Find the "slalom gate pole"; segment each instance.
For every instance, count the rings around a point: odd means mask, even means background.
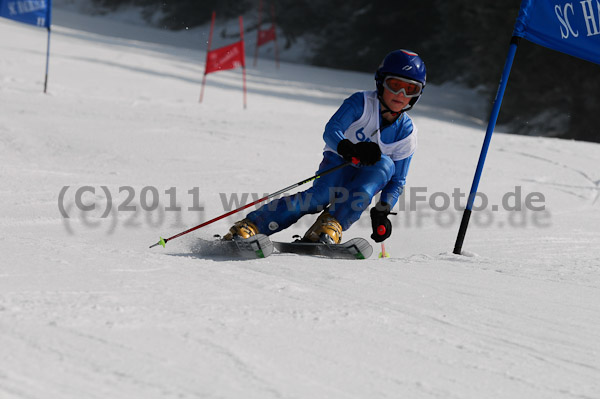
[[[49,66],[50,48],[50,44],[51,30],[50,26],[48,26],[47,31],[47,52],[46,63],[45,74],[44,89],[43,93],[47,93],[48,78],[49,70]]]
[[[278,70],[280,66],[279,59],[279,51],[277,41],[276,27],[275,10],[275,5],[273,2],[271,5],[272,23],[272,25],[275,30],[274,47],[274,52],[276,63],[276,67]]]
[[[167,242],[213,223],[250,207],[264,201],[281,194],[326,175],[349,165],[351,162],[346,161],[346,162],[315,175],[264,197],[253,202],[221,215],[201,224],[166,239],[161,237],[159,241],[148,248],[151,248],[160,245],[165,246]],[[352,159],[354,164],[358,163],[358,159]]]
[[[205,67],[205,71],[203,77],[200,96],[199,98],[199,102],[202,103],[203,99],[205,86],[206,82],[206,67],[208,66],[208,62],[209,56],[211,50],[213,34],[214,27],[216,15],[216,11],[213,11],[211,17],[211,21],[209,37],[208,45],[207,49]]]
[[[243,50],[242,59],[242,64],[243,86],[243,108],[246,109],[247,107],[247,95],[246,76],[245,53],[245,49],[243,25],[243,17],[239,15],[240,36],[240,40],[242,43]]]
[[[459,255],[462,253],[462,247],[468,226],[473,206],[488,150],[496,123],[505,91],[516,52],[520,39],[518,36],[513,36],[510,45],[508,55],[506,59],[501,79],[491,113],[483,145],[481,151],[473,182],[471,188],[466,207],[462,218],[453,253]]]
[[[262,0],[259,0],[258,14],[257,33],[256,45],[255,49],[253,66],[256,67],[257,63],[258,50],[259,46],[258,44],[260,35],[261,28],[262,6]]]

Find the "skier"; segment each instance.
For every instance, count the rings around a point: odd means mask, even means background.
[[[324,135],[325,149],[318,173],[347,162],[352,164],[315,180],[312,187],[305,191],[275,200],[248,214],[246,218],[235,223],[223,239],[230,240],[237,236],[247,238],[260,233],[270,235],[289,227],[306,214],[322,213],[304,235],[302,241],[340,244],[342,233],[358,220],[377,193],[381,192],[380,200],[370,211],[373,233],[370,238],[380,243],[391,235],[392,226],[388,216],[403,191],[411,159],[417,144],[417,129],[406,112],[417,103],[426,84],[426,68],[418,54],[405,50],[396,50],[386,55],[375,73],[376,90],[355,93],[345,100],[326,125]]]

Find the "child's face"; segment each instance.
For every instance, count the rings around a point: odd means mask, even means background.
[[[383,99],[385,103],[390,109],[390,111],[395,112],[399,112],[403,110],[409,103],[411,99],[406,97],[402,92],[395,94],[391,92],[386,88],[384,88],[383,93]]]

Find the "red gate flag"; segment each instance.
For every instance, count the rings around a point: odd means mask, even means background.
[[[271,41],[272,41],[276,40],[276,36],[275,25],[272,25],[269,29],[265,30],[258,30],[257,46],[261,46]]]
[[[258,48],[263,45],[272,41],[274,41],[275,57],[277,68],[279,68],[279,58],[276,33],[275,12],[274,4],[271,4],[271,14],[272,20],[271,27],[265,30],[261,30],[262,18],[262,0],[260,0],[259,3],[258,13],[257,36],[253,65],[256,66],[257,62],[258,52]]]
[[[240,41],[214,50],[211,50],[215,19],[217,14],[213,11],[212,15],[205,68],[199,102],[202,102],[205,88],[207,74],[214,72],[227,70],[236,68],[242,66],[243,86],[243,99],[244,109],[247,105],[246,96],[246,84],[245,51],[243,29],[243,20],[242,16],[239,17]]]
[[[245,67],[244,45],[243,40],[230,45],[222,47],[218,49],[210,51],[207,56],[207,60],[205,74],[208,74],[212,72],[220,71],[237,68],[238,67]]]

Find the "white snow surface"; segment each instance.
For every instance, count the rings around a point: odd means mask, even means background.
[[[473,213],[462,256],[451,254],[462,211],[435,211],[425,202],[394,217],[394,233],[386,243],[390,259],[373,258],[361,262],[277,254],[265,259],[241,261],[205,258],[190,251],[195,239],[224,233],[239,214],[153,249],[148,246],[225,212],[221,195],[273,192],[313,175],[321,158],[323,126],[348,94],[373,88],[373,75],[284,63],[277,70],[269,54],[248,70],[248,109],[242,109],[241,69],[208,75],[204,103],[198,103],[206,43],[195,49],[177,45],[177,34],[96,17],[95,33],[78,29],[93,18],[55,9],[48,94],[42,94],[46,44],[45,30],[0,19],[0,348],[0,398],[21,398],[600,398],[600,148],[598,144],[494,133],[480,188],[489,198],[488,210]],[[419,196],[469,190],[485,132],[485,100],[461,87],[429,85],[412,115],[419,128],[419,147],[410,168],[407,188],[427,188]],[[538,192],[544,195],[545,211],[488,211],[517,185],[524,196]],[[304,232],[315,216],[306,216],[299,224],[272,237],[282,241]],[[343,238],[371,235],[367,213]],[[82,212],[74,203],[77,190],[88,186],[81,203],[96,209]],[[157,209],[151,210],[154,194],[161,201]],[[126,39],[117,37],[121,30],[132,33]],[[61,216],[60,203],[71,218]]]

